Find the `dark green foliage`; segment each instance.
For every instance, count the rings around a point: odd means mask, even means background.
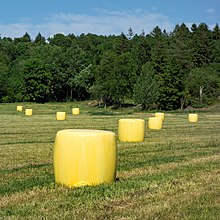
[[[142,70],[140,75],[137,80],[137,82],[134,87],[134,100],[137,104],[141,104],[143,109],[152,109],[157,107],[157,105],[159,94],[159,85],[158,78],[155,74],[155,72],[152,65],[149,62],[142,66]]]
[[[116,106],[120,105],[124,102],[124,98],[131,96],[133,85],[135,81],[135,65],[129,52],[123,54],[119,54],[112,52],[107,52],[103,57],[99,65],[97,66],[95,74],[95,82],[91,89],[91,91],[94,97],[103,101],[105,106],[108,104],[115,104]]]
[[[89,97],[90,91],[90,89],[94,82],[94,72],[92,64],[89,65],[89,66],[85,68],[76,75],[73,80],[73,84],[76,86],[76,90],[78,94],[79,99],[84,99],[88,97]]]
[[[29,34],[26,32],[23,36],[19,38],[15,38],[14,41],[14,43],[30,43],[31,42],[31,38]]]
[[[44,38],[39,32],[34,41],[34,43],[39,44],[45,44],[46,42],[45,36]]]
[[[208,27],[205,23],[201,23],[192,33],[192,37],[191,46],[193,49],[193,62],[195,67],[200,67],[206,65],[204,64],[208,64],[212,61],[211,58],[212,44],[213,42],[211,40],[212,36],[211,32],[208,28]]]
[[[33,102],[42,102],[49,101],[51,84],[50,86],[51,79],[51,75],[48,69],[47,65],[40,61],[42,60],[35,59],[31,59],[27,61],[25,66],[24,67],[24,77],[26,90],[27,100]]]
[[[189,91],[190,96],[189,99],[190,104],[195,106],[206,106],[212,104],[216,101],[216,97],[220,97],[220,73],[215,69],[211,67],[204,67],[202,68],[198,68],[194,69],[188,74],[187,79],[187,87]]]
[[[151,108],[156,105],[159,109],[183,109],[189,105],[196,106],[205,106],[219,101],[218,97],[220,66],[220,30],[217,23],[212,31],[204,22],[198,25],[193,24],[190,30],[184,23],[175,26],[174,30],[168,33],[157,26],[147,36],[143,31],[139,35],[134,33],[130,27],[127,34],[122,33],[118,36],[113,35],[107,36],[99,36],[91,33],[78,36],[72,34],[66,35],[59,33],[46,40],[39,32],[33,41],[29,34],[25,33],[22,37],[13,39],[5,37],[0,39],[0,102],[31,101],[38,102],[83,100],[92,98],[99,99],[105,105],[114,105],[119,108],[125,99],[134,97],[136,102],[142,104],[143,108]],[[202,95],[202,102],[197,87],[203,78],[210,86],[205,86]],[[149,97],[149,87],[144,84],[150,80],[154,81],[156,76],[157,82]],[[145,64],[149,62],[153,69],[144,74]],[[205,74],[198,78],[199,70]],[[153,91],[158,86],[157,93]],[[154,76],[148,72],[154,72]],[[198,84],[194,83],[198,79]]]

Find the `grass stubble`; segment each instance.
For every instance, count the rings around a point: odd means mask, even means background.
[[[43,105],[31,104],[35,110],[32,117],[25,116],[23,112],[15,112],[15,104],[4,104],[0,109],[1,122],[0,133],[0,219],[219,219],[220,207],[220,113],[214,111],[199,112],[199,123],[188,123],[187,118],[187,113],[166,113],[163,129],[159,131],[153,131],[146,128],[146,134],[145,141],[141,143],[128,143],[118,142],[117,181],[112,184],[103,184],[91,187],[67,188],[54,183],[53,166],[53,149],[56,132],[62,129],[74,128],[97,129],[113,131],[117,134],[118,120],[122,118],[141,118],[146,120],[153,113],[135,112],[126,115],[126,111],[116,112],[86,107],[81,107],[81,114],[77,116],[71,115],[71,104],[51,104]],[[65,109],[67,113],[67,121],[55,121],[55,110]]]

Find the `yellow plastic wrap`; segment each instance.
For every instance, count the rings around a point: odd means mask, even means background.
[[[118,133],[118,138],[120,141],[127,142],[143,142],[145,137],[145,121],[141,119],[121,119],[119,120]]]
[[[192,114],[188,114],[188,121],[191,122],[198,122],[198,114],[193,113],[195,114],[190,113]]]
[[[161,112],[157,112],[156,114],[155,112],[155,117],[161,118],[162,120],[163,121],[165,117],[165,114]]]
[[[23,106],[17,106],[17,111],[22,111],[23,110]]]
[[[65,120],[66,118],[66,112],[57,112],[56,115],[56,120]]]
[[[78,115],[80,112],[79,108],[72,108],[72,114],[74,115]]]
[[[75,187],[87,185],[94,185],[104,183],[111,183],[115,181],[116,177],[116,162],[117,152],[116,137],[114,133],[109,131],[94,130],[72,129],[68,129],[57,132],[55,141],[54,154],[54,168],[55,180],[57,183],[71,187]]]
[[[25,115],[30,116],[33,114],[33,110],[31,109],[25,109]]]
[[[161,118],[157,117],[149,117],[148,122],[148,128],[151,129],[159,130],[162,129],[162,122],[163,122]]]

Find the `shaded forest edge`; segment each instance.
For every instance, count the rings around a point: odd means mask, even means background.
[[[0,103],[15,102],[34,102],[38,103],[89,100],[97,100],[98,104],[104,106],[113,106],[117,108],[125,105],[125,100],[131,100],[132,104],[140,106],[144,109],[160,109],[167,110],[184,109],[190,106],[194,108],[205,107],[220,102],[220,30],[217,23],[211,31],[205,23],[193,24],[190,29],[184,23],[177,25],[170,34],[156,26],[149,35],[143,32],[135,35],[130,27],[127,34],[105,36],[92,34],[82,34],[78,37],[73,34],[65,35],[59,33],[47,39],[39,33],[33,40],[27,32],[22,37],[13,39],[6,37],[0,39]]]

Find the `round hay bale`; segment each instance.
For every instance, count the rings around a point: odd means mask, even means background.
[[[66,112],[57,112],[56,115],[56,120],[65,120],[66,118]]]
[[[119,120],[118,131],[118,138],[120,141],[127,142],[143,142],[145,137],[145,121],[142,119],[121,119]]]
[[[73,115],[77,115],[80,114],[80,109],[78,108],[72,108],[72,113]]]
[[[188,121],[190,122],[194,122],[192,123],[198,122],[198,114],[193,113],[189,113],[191,114],[188,114]]]
[[[149,117],[148,122],[148,128],[151,129],[158,130],[162,129],[162,124],[163,122],[161,118],[159,117]]]
[[[56,135],[54,150],[54,167],[55,181],[60,184],[65,185],[69,187],[75,187],[87,185],[95,185],[103,183],[113,183],[116,179],[116,154],[117,152],[116,137],[114,133],[109,131],[94,130],[74,129],[59,130]]]
[[[161,118],[162,120],[162,122],[165,118],[165,114],[161,112],[156,112],[155,115],[155,117]]]
[[[30,116],[33,114],[33,110],[31,109],[25,109],[25,115]]]
[[[23,106],[17,106],[16,110],[17,108],[17,111],[22,111],[23,110]]]

